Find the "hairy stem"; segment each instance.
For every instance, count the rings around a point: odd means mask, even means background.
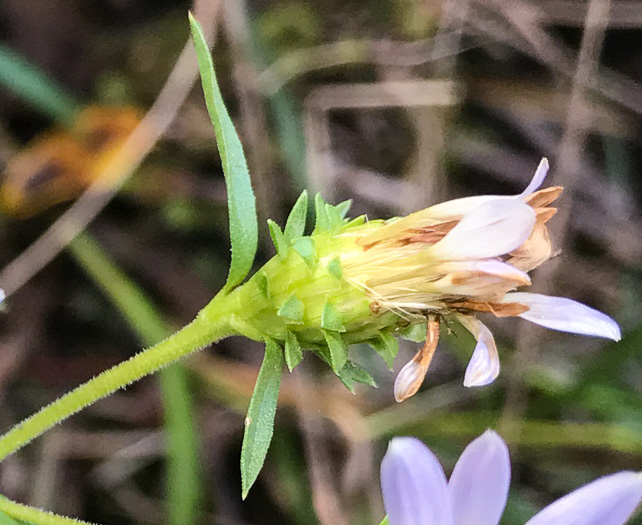
[[[182,329],[166,339],[148,349],[144,350],[127,360],[102,373],[53,402],[14,427],[0,438],[0,461],[15,452],[52,427],[87,406],[121,388],[181,358],[233,333],[226,316],[222,316],[213,321],[210,314],[207,319],[199,315],[196,319]]]

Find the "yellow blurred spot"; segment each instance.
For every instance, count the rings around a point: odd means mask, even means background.
[[[129,107],[118,108],[90,106],[79,113],[71,129],[49,131],[36,138],[9,161],[4,171],[0,192],[0,207],[4,213],[19,218],[30,217],[56,204],[75,199],[102,175],[105,167],[113,158],[138,124],[142,116],[136,109]],[[113,171],[105,172],[105,186],[109,187],[120,174]]]

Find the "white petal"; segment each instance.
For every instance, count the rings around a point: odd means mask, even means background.
[[[426,525],[430,524],[453,525],[450,498],[443,469],[434,454],[420,441],[414,438],[403,437],[392,439],[381,465],[381,480],[384,503],[390,525]]]
[[[469,330],[477,340],[476,346],[465,373],[464,386],[469,387],[485,386],[493,382],[499,374],[500,370],[500,362],[495,342],[491,332],[483,323],[473,316],[457,316],[463,326]]]
[[[549,168],[549,164],[547,158],[542,158],[538,167],[530,183],[527,187],[518,197],[526,197],[538,189],[542,184],[548,172]]]
[[[526,525],[623,525],[634,511],[642,499],[642,474],[630,472],[622,472],[601,478],[575,491],[553,503],[528,521]]]
[[[425,252],[430,256],[440,257],[446,260],[485,259],[496,257],[507,253],[517,248],[527,240],[533,230],[535,223],[535,213],[532,208],[520,200],[510,199],[494,199],[480,205],[464,217],[443,239],[432,246]]]
[[[505,296],[502,302],[515,302],[528,306],[530,310],[518,316],[527,320],[550,329],[592,336],[602,337],[618,341],[622,338],[619,326],[615,321],[605,314],[580,303],[567,298],[549,296],[538,294],[518,292],[520,293],[510,293]]]
[[[498,525],[506,504],[510,481],[510,460],[508,450],[505,443],[497,433],[489,430],[469,444],[458,461],[451,476],[448,487],[450,492],[453,511],[453,519],[454,525]]]

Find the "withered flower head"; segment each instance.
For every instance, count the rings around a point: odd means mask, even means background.
[[[238,332],[255,339],[269,338],[283,343],[288,367],[294,368],[302,356],[301,349],[311,349],[320,355],[349,387],[354,381],[371,382],[367,373],[349,360],[348,345],[363,342],[371,344],[391,366],[396,350],[395,336],[404,334],[409,327],[427,325],[426,343],[397,376],[394,395],[399,402],[413,395],[420,387],[438,343],[441,318],[458,320],[476,338],[477,344],[465,374],[464,386],[481,386],[493,382],[501,367],[492,333],[476,316],[482,312],[501,317],[518,316],[551,329],[615,339],[621,337],[617,324],[606,315],[572,300],[514,291],[531,283],[528,272],[545,262],[553,253],[546,225],[557,210],[550,206],[563,190],[559,187],[539,189],[549,168],[544,158],[526,190],[517,196],[479,196],[448,201],[391,221],[343,218],[347,205],[329,206],[318,195],[315,204],[317,218],[313,234],[304,237],[302,224],[294,234],[289,220],[283,232],[273,223],[269,224],[278,254],[249,281],[229,296]]]

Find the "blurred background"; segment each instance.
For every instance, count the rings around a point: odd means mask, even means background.
[[[422,438],[450,469],[467,443],[489,427],[499,430],[511,449],[514,475],[504,525],[522,524],[545,504],[596,477],[623,469],[642,470],[642,187],[638,173],[642,149],[642,2],[623,0],[199,0],[195,3],[161,0],[1,0],[0,5],[0,284],[10,295],[0,320],[0,425],[6,429],[65,392],[191,320],[224,283],[229,257],[224,181],[213,134],[191,56],[181,54],[188,37],[187,9],[194,9],[213,41],[213,55],[223,94],[244,145],[258,200],[261,234],[257,267],[274,255],[264,219],[271,218],[282,224],[300,190],[320,191],[329,202],[353,199],[352,214],[385,217],[403,214],[446,199],[483,193],[514,194],[525,189],[541,157],[548,156],[552,167],[548,183],[566,187],[551,227],[557,256],[534,274],[534,291],[573,298],[608,313],[619,321],[625,335],[619,344],[549,331],[516,319],[486,320],[497,337],[504,371],[492,386],[468,391],[462,385],[463,373],[474,344],[456,328],[442,342],[420,394],[398,406],[392,397],[393,374],[371,350],[353,347],[355,358],[376,377],[379,389],[359,385],[354,396],[312,355],[283,381],[274,439],[265,466],[246,502],[241,502],[239,464],[244,415],[262,357],[262,345],[232,337],[90,407],[2,463],[0,493],[63,514],[106,524],[214,523],[221,524],[374,524],[384,517],[377,469],[390,437],[410,434]],[[412,356],[418,344],[403,342],[394,371]],[[67,248],[65,239],[74,228],[84,234]],[[144,117],[147,131],[128,138]]]

